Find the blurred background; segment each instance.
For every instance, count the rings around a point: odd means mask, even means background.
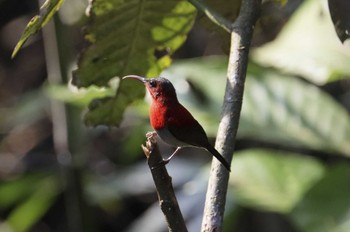
[[[158,204],[153,182],[141,148],[146,132],[151,130],[148,117],[149,97],[128,107],[120,127],[85,127],[83,116],[92,99],[114,95],[114,89],[95,87],[78,89],[70,82],[79,54],[86,46],[83,33],[87,18],[85,13],[88,2],[84,0],[66,1],[52,21],[41,32],[30,38],[15,58],[11,60],[11,54],[29,20],[36,15],[42,2],[34,1],[0,0],[0,232],[125,231],[167,231],[166,224]],[[224,224],[224,231],[249,232],[268,232],[291,231],[319,232],[350,231],[350,116],[350,48],[339,41],[330,17],[326,0],[290,0],[283,6],[270,2],[265,5],[262,18],[258,23],[252,45],[236,151],[233,161]],[[213,143],[220,118],[221,106],[224,93],[227,64],[228,38],[220,33],[214,33],[210,25],[206,25],[204,15],[199,13],[184,45],[173,55],[174,63],[161,74],[173,82],[181,101],[203,125]],[[189,148],[183,150],[167,165],[189,231],[199,231],[201,222],[211,157],[204,151]],[[174,150],[160,141],[160,148],[164,158]]]

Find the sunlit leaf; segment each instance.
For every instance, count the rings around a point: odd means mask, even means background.
[[[310,149],[331,151],[337,153],[350,156],[350,117],[346,110],[327,94],[318,88],[295,77],[284,75],[275,71],[267,70],[255,65],[250,65],[246,83],[239,129],[238,134],[239,138],[251,138],[272,143],[306,147]],[[175,64],[162,75],[168,77],[173,81],[181,99],[195,114],[209,131],[215,132],[219,121],[219,115],[224,93],[227,60],[223,59],[211,58],[189,60]],[[208,105],[198,109],[198,104],[193,101],[191,105],[188,101],[190,96],[188,92],[186,96],[182,94],[184,78],[189,78],[204,90],[210,100]]]
[[[73,83],[80,87],[87,87],[91,85],[108,86],[111,79],[115,77],[121,77],[128,74],[134,74],[146,76],[155,76],[171,62],[170,55],[185,41],[187,34],[192,27],[196,14],[195,8],[186,1],[174,1],[170,0],[160,1],[148,0],[144,1],[136,0],[129,1],[111,0],[94,0],[90,9],[90,22],[87,27],[86,38],[92,43],[81,55],[78,64],[78,69],[74,72]],[[104,124],[109,125],[119,125],[126,106],[131,102],[144,96],[145,90],[141,84],[126,80],[119,83],[115,97],[104,98],[100,101],[96,100],[86,115],[85,120],[88,125]],[[165,55],[160,58],[155,56],[156,51],[162,51]]]
[[[349,231],[350,221],[350,203],[349,199],[350,191],[350,165],[338,165],[329,169],[324,176],[306,195],[298,204],[292,212],[291,217],[298,226],[300,230],[298,231],[313,232],[331,232],[329,231],[345,232]]]
[[[273,1],[278,3],[283,6],[287,4],[288,0],[273,0]]]
[[[309,157],[301,156],[296,154],[283,152],[278,152],[271,150],[247,150],[249,151],[240,152],[235,155],[231,167],[232,171],[230,179],[230,184],[232,188],[232,193],[237,202],[243,205],[283,213],[290,211],[295,205],[312,186],[317,181],[323,176],[324,168],[318,161]]]
[[[317,84],[324,84],[330,81],[338,79],[350,75],[350,47],[343,46],[337,37],[331,20],[329,15],[329,11],[326,6],[326,0],[307,0],[303,4],[288,22],[275,40],[259,48],[252,50],[252,58],[259,63],[267,66],[271,66],[292,74],[300,75]]]
[[[60,7],[64,1],[65,0],[46,0],[44,4],[42,5],[41,10],[42,11],[40,15],[37,15],[33,17],[27,25],[19,41],[16,45],[12,54],[12,58],[14,58],[18,52],[30,36],[31,36],[37,33],[40,29],[46,25]]]
[[[95,86],[92,86],[88,88],[82,88],[78,89],[74,88],[75,89],[70,89],[66,86],[51,85],[46,88],[46,92],[51,98],[73,104],[77,106],[86,107],[93,99],[98,98],[113,96],[114,92],[111,88],[99,88]]]
[[[277,3],[283,6],[286,4],[287,4],[288,0],[263,0],[262,2],[263,4],[266,3],[272,2]]]

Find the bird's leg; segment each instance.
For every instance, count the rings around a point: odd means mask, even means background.
[[[182,149],[182,147],[177,147],[177,149],[172,153],[173,154],[166,159],[162,161],[166,164],[169,163],[169,162],[180,149]]]
[[[170,161],[173,157],[182,147],[177,147],[177,149],[173,152],[171,156],[166,159],[164,159],[157,164],[156,166],[152,167],[152,169],[155,169],[160,167],[164,165],[164,166],[170,162]],[[151,133],[150,131],[149,133]]]

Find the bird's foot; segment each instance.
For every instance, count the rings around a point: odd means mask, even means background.
[[[170,160],[166,159],[164,159],[157,164],[151,168],[152,170],[163,167],[164,166],[169,163]]]
[[[146,138],[148,139],[152,139],[156,137],[157,136],[157,132],[155,131],[151,131],[146,133]]]

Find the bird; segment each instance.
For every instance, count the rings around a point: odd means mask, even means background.
[[[225,168],[230,172],[230,165],[226,160],[210,143],[206,133],[200,124],[192,115],[178,100],[175,88],[169,80],[163,77],[147,78],[136,75],[127,75],[121,79],[133,79],[142,82],[151,95],[152,101],[149,110],[150,123],[158,136],[166,143],[174,147],[177,147],[175,151],[163,162],[168,163],[179,150],[185,147],[193,147],[202,148],[208,151],[217,159],[218,159]]]

